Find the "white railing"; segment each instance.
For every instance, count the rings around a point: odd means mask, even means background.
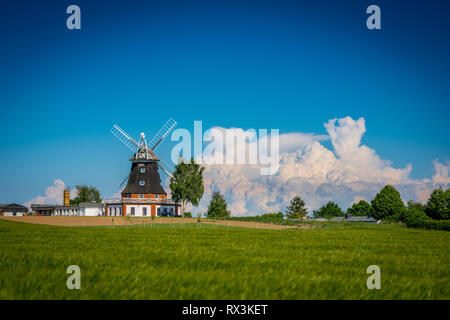
[[[105,204],[114,204],[126,202],[129,203],[144,203],[153,202],[158,203],[175,204],[179,204],[170,199],[162,198],[122,198],[124,199],[118,198],[110,198],[108,199],[103,199],[102,203]]]

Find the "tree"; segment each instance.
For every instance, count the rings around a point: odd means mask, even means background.
[[[192,218],[192,216],[191,212],[185,212],[184,215],[185,218]]]
[[[316,218],[329,218],[333,217],[344,216],[345,214],[342,210],[335,202],[331,201],[327,202],[327,203],[317,210],[313,210],[313,216]]]
[[[374,218],[379,219],[387,218],[396,219],[396,220],[401,219],[404,215],[405,210],[405,206],[400,196],[400,194],[393,186],[387,185],[381,189],[371,202],[373,210],[372,214]]]
[[[295,196],[290,202],[290,204],[287,208],[287,217],[292,219],[301,218],[304,216],[306,216],[308,212],[307,208],[305,208],[305,203],[303,199],[299,196]]]
[[[358,203],[354,203],[351,207],[347,209],[347,214],[351,214],[353,216],[369,216],[371,213],[372,208],[370,204],[364,200],[360,200]]]
[[[172,199],[177,202],[181,202],[182,206],[183,216],[187,203],[191,203],[192,205],[197,206],[204,193],[203,175],[204,167],[196,163],[192,157],[190,162],[181,161],[176,165],[174,174],[170,179],[170,187],[172,195]]]
[[[424,211],[424,205],[422,203],[411,200],[410,199],[407,203],[407,210],[410,211]]]
[[[224,198],[218,191],[214,191],[210,202],[208,207],[207,216],[209,218],[221,218],[230,217],[230,213],[227,209],[227,204]]]
[[[423,218],[424,215],[426,219],[428,217],[425,213],[424,209],[424,205],[422,203],[411,200],[407,201],[407,206],[401,220],[407,224],[408,226],[408,221],[412,221],[411,219],[415,219],[414,221],[418,219],[415,218],[419,217]]]
[[[80,186],[76,186],[77,196],[73,199],[70,200],[70,205],[79,205],[79,203],[84,202],[90,202],[101,203],[102,199],[101,199],[99,190],[97,188],[90,186],[89,187],[85,185],[78,185]]]
[[[424,208],[427,215],[431,218],[440,220],[443,219],[450,219],[450,188],[446,189],[445,191],[440,187],[433,190]]]

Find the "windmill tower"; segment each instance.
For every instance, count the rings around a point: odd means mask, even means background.
[[[161,159],[156,155],[155,150],[160,143],[167,137],[177,124],[171,117],[163,126],[148,145],[144,132],[142,132],[138,141],[134,140],[133,138],[117,125],[114,125],[111,131],[117,138],[133,152],[133,156],[129,159],[132,163],[129,175],[124,179],[120,185],[121,189],[126,182],[126,187],[122,190],[120,199],[110,199],[105,201],[106,205],[106,214],[113,216],[176,216],[180,214],[180,205],[168,199],[167,194],[162,187],[159,172],[160,167],[167,175],[171,176],[170,171],[161,164]]]

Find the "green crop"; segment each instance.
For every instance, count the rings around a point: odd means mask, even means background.
[[[450,299],[450,232],[410,229],[400,225],[330,224],[323,228],[271,230],[236,228],[193,223],[184,225],[159,224],[142,226],[118,227],[58,227],[6,221],[0,221],[0,299]],[[381,290],[369,290],[366,286],[367,275],[366,270],[369,265],[378,265],[381,269]],[[78,265],[81,270],[81,290],[69,290],[65,284],[69,275],[65,272],[69,265]]]

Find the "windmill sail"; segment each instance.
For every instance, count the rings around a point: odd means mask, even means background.
[[[174,168],[168,163],[162,159],[160,159],[161,163],[161,165],[165,165],[164,166],[169,172],[173,172],[174,170]]]
[[[151,150],[155,150],[156,148],[160,143],[162,141],[166,138],[175,127],[177,123],[173,118],[169,118],[169,119],[158,132],[149,143],[149,147]]]
[[[115,124],[111,130],[111,133],[117,137],[121,142],[135,153],[138,151],[138,143],[116,124]]]
[[[129,176],[127,175],[120,184],[119,187],[119,189],[122,189],[123,185],[128,181]]]
[[[170,177],[173,177],[173,175],[166,169],[160,164],[157,165]]]

